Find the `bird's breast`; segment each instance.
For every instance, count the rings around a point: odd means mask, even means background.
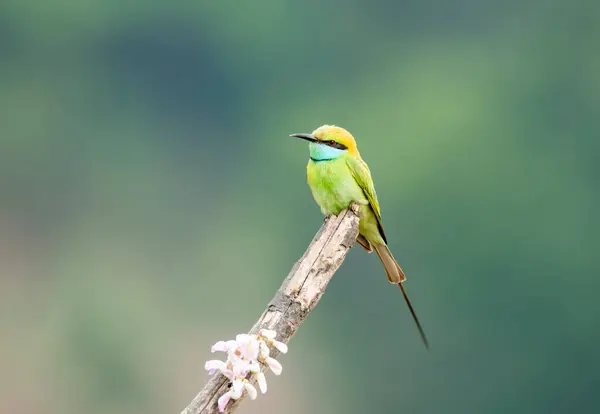
[[[334,160],[322,161],[317,161],[309,160],[307,167],[307,177],[308,183],[314,198],[324,214],[339,214],[343,209],[347,208],[352,201],[362,202],[366,201],[363,191],[356,182],[349,169],[346,162],[342,157]]]

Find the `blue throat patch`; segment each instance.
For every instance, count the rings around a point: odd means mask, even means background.
[[[309,143],[310,159],[315,162],[328,161],[333,160],[338,158],[348,150],[342,150],[328,146],[328,145],[310,142],[312,143]]]

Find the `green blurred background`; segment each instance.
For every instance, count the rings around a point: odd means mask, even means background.
[[[282,377],[269,376],[269,393],[241,406],[242,413],[278,413],[291,401],[290,413],[591,413],[600,411],[598,210],[600,75],[600,3],[596,1],[426,1],[292,0],[164,2],[4,0],[0,5],[0,407],[1,413],[178,413],[209,378],[202,367],[213,343],[249,329],[323,221],[305,182],[306,144],[288,137],[292,132],[309,132],[325,122],[343,126],[354,134],[375,178],[392,251],[408,274],[408,289],[433,345],[426,353],[399,292],[389,286],[377,257],[353,248],[314,313],[291,342]]]

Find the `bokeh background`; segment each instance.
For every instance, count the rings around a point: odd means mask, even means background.
[[[213,343],[249,329],[323,221],[305,183],[306,143],[287,137],[292,132],[309,132],[325,122],[344,126],[356,136],[376,182],[390,247],[408,274],[408,289],[433,345],[426,353],[398,291],[389,286],[377,257],[353,248],[318,307],[291,342],[282,377],[269,376],[269,393],[241,406],[241,413],[302,413],[591,413],[600,411],[600,329],[598,237],[600,121],[600,3],[596,1],[489,0],[426,1],[292,0],[164,2],[4,0],[0,5],[0,405],[1,413],[178,413],[209,378],[202,367]]]

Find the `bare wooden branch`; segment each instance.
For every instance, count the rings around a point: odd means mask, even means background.
[[[327,218],[300,260],[295,264],[266,309],[251,329],[249,333],[256,333],[263,328],[277,330],[279,341],[287,343],[317,304],[334,274],[340,266],[349,250],[355,242],[358,234],[359,219],[357,215],[358,208],[357,204],[352,204],[351,209],[342,211],[338,216],[331,216]],[[228,390],[229,380],[221,374],[216,373],[181,414],[218,414],[217,399]],[[232,413],[238,406],[244,397],[230,402],[225,409],[225,413]],[[277,356],[278,350],[272,349],[271,356]]]

